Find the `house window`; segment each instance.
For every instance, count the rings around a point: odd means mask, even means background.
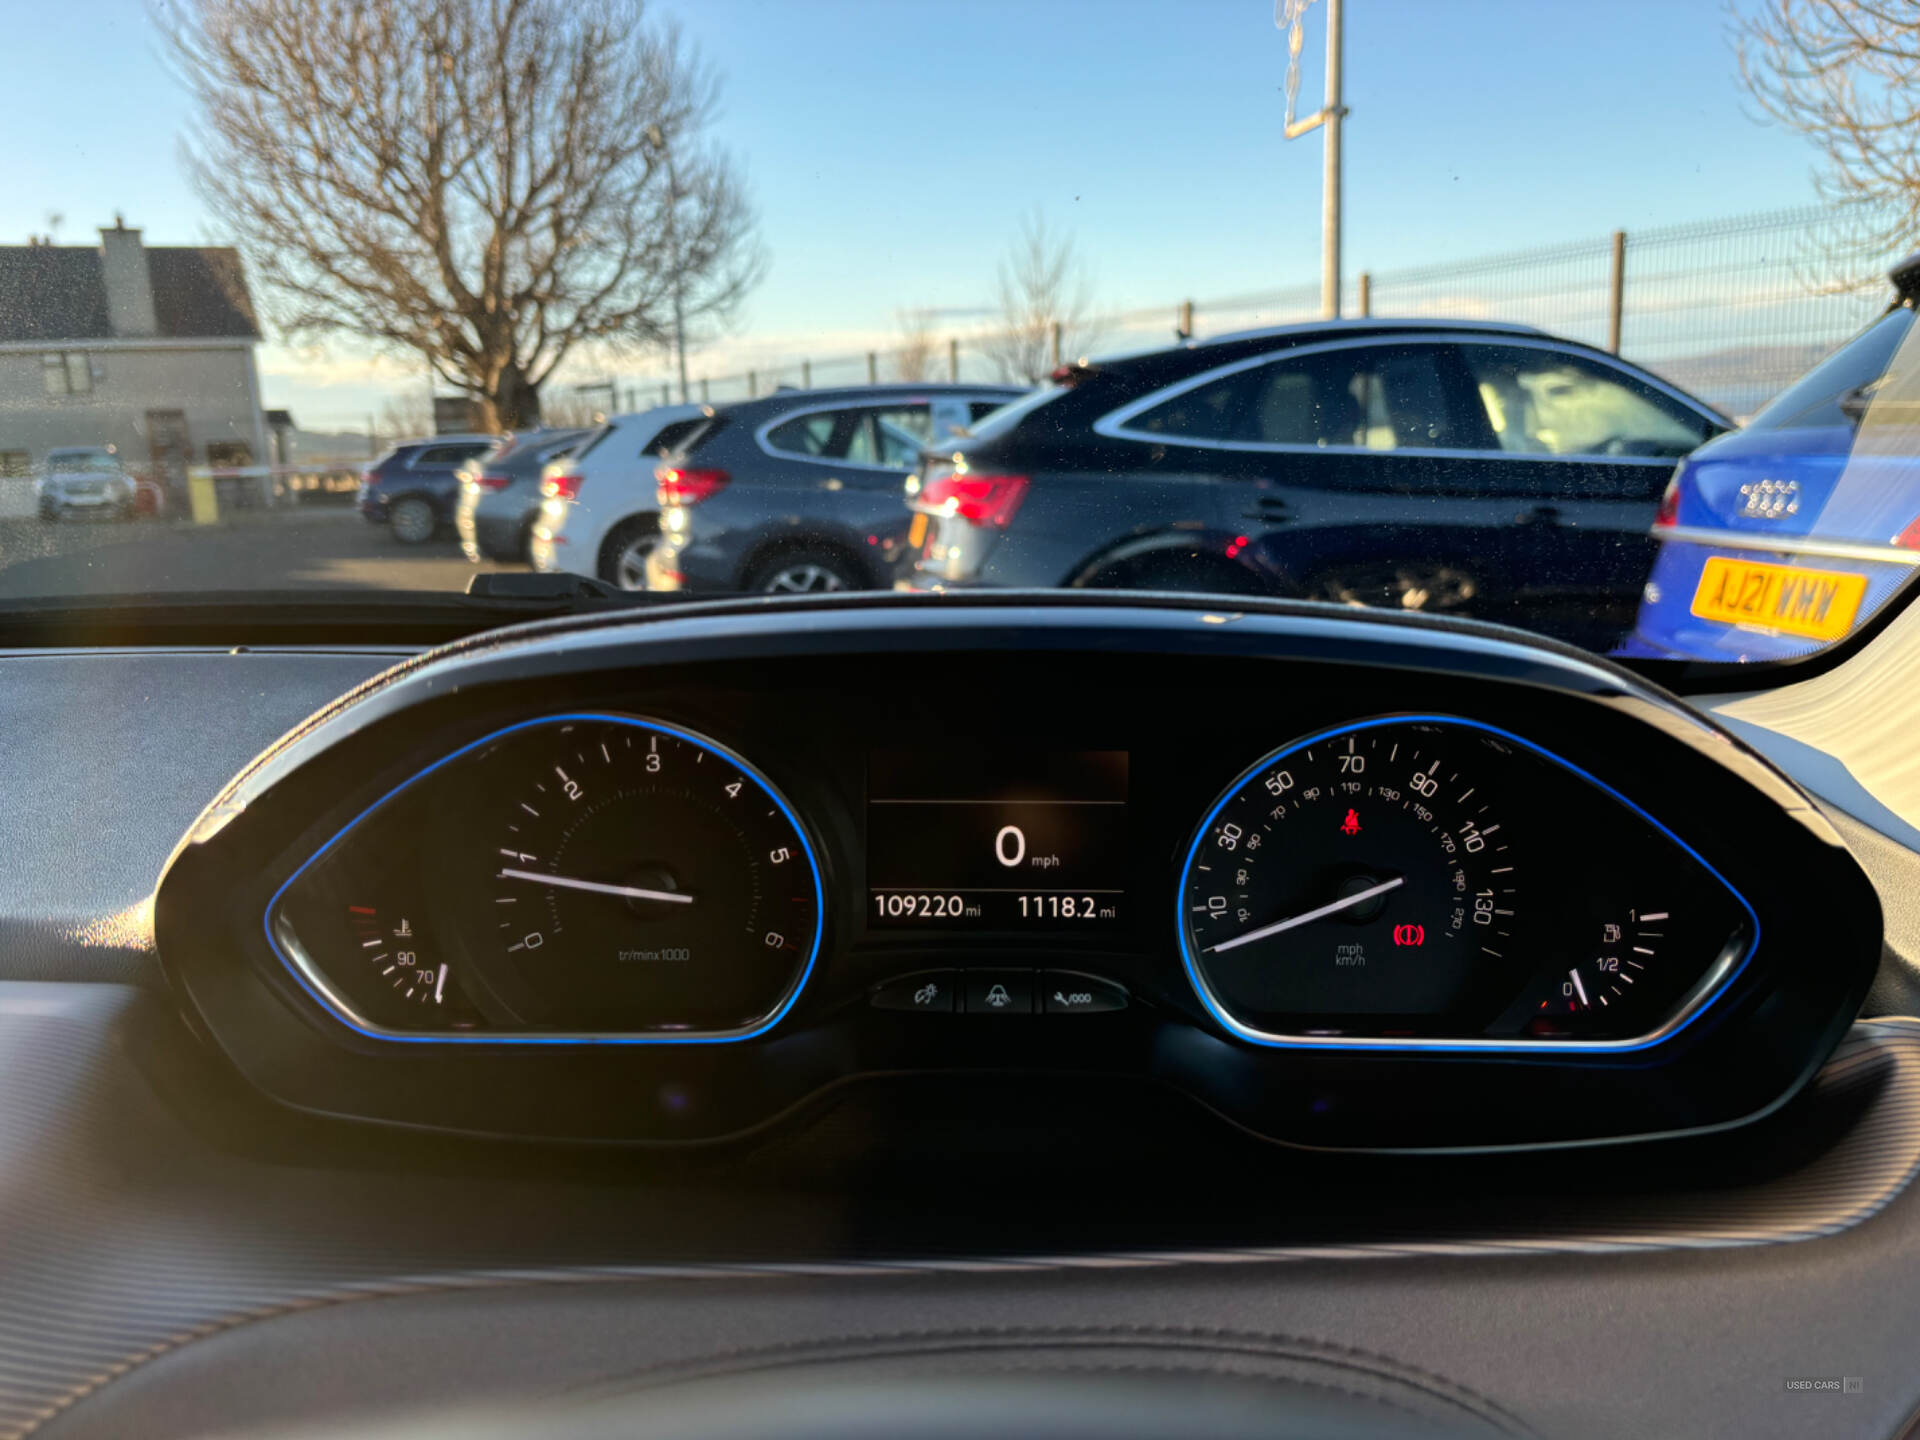
[[[13,450],[0,451],[0,478],[22,478],[31,475],[31,453],[27,451]]]
[[[43,354],[43,379],[45,391],[48,395],[81,395],[91,393],[93,386],[92,368],[88,356],[83,352],[68,352]]]

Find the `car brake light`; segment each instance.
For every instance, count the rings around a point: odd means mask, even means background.
[[[658,503],[663,506],[685,506],[696,505],[711,497],[730,483],[730,473],[722,469],[692,469],[662,466],[655,471],[658,490]]]
[[[505,475],[489,474],[482,474],[476,477],[475,482],[479,488],[492,491],[498,491],[507,488],[511,483],[511,478]]]
[[[1658,529],[1676,526],[1680,500],[1680,480],[1684,471],[1683,467],[1676,470],[1661,496],[1653,522],[1654,528]]]
[[[962,473],[956,472],[928,479],[918,500],[921,507],[980,526],[1003,528],[1011,521],[1023,501],[1030,482],[1027,476]]]
[[[543,498],[573,501],[577,499],[584,478],[579,472],[559,472],[547,476],[541,481],[540,492]]]
[[[1894,545],[1903,548],[1920,550],[1920,517],[1916,517],[1894,540]]]

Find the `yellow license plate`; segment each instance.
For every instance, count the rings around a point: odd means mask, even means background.
[[[923,513],[916,513],[912,519],[908,535],[908,547],[917,549],[922,545],[928,529],[929,517]]]
[[[1869,581],[1865,575],[1802,568],[1715,556],[1707,558],[1690,609],[1698,617],[1727,623],[1756,625],[1791,634],[1823,640],[1839,639],[1850,632]]]

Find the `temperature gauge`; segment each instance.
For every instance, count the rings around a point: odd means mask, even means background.
[[[409,916],[397,913],[384,917],[377,906],[347,906],[348,920],[363,964],[404,1001],[423,1006],[446,1006],[450,966],[427,949]]]

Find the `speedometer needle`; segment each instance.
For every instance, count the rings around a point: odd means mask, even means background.
[[[1404,877],[1396,877],[1307,912],[1283,919],[1208,948],[1205,953],[1215,953],[1239,947],[1354,907],[1397,888],[1404,883]]]
[[[631,898],[681,904],[692,904],[695,898],[690,894],[608,884],[581,879],[508,868],[499,871],[500,878],[510,878],[534,882],[544,885]]]

